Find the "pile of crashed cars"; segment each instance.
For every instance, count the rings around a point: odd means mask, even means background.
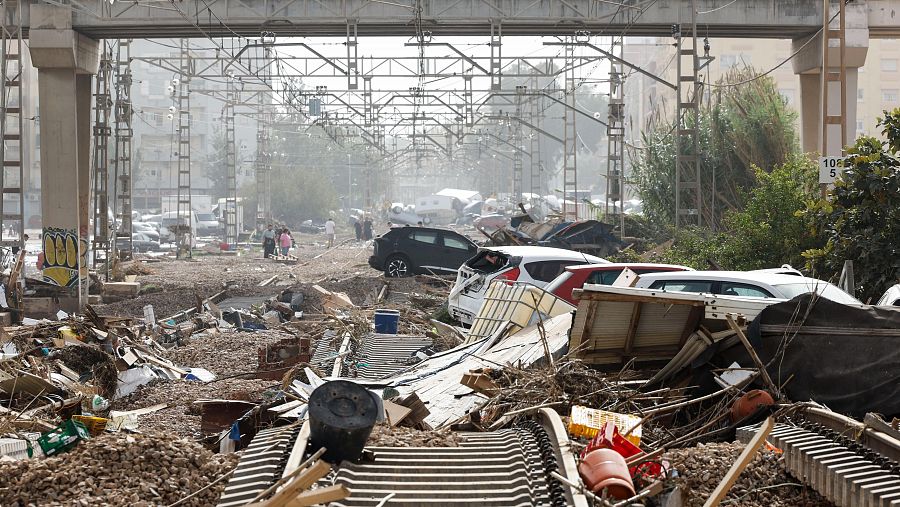
[[[368,305],[356,304],[344,294],[313,287],[322,311],[314,316],[298,311],[298,293],[280,293],[256,311],[221,310],[222,294],[201,301],[196,308],[165,319],[105,317],[89,310],[83,315],[4,328],[3,400],[10,459],[62,455],[96,435],[114,431],[140,432],[139,413],[110,413],[109,401],[150,378],[213,381],[208,372],[167,361],[166,350],[189,338],[202,341],[208,329],[223,333],[262,328],[286,330],[285,340],[259,350],[258,375],[281,382],[277,395],[260,402],[222,399],[203,403],[204,445],[224,455],[240,451],[237,467],[218,478],[219,506],[340,505],[756,505],[774,491],[782,505],[894,505],[900,498],[900,410],[900,309],[865,305],[833,284],[804,276],[790,267],[748,272],[695,271],[683,266],[609,262],[586,253],[535,245],[476,248],[437,228],[403,227],[389,233],[436,251],[458,247],[467,254],[447,295],[448,313],[465,325],[455,326],[424,317],[414,296],[392,310],[381,295]],[[739,442],[736,456],[722,468],[708,471],[705,490],[688,476],[692,468],[677,451],[701,452],[698,443]],[[765,456],[785,477],[757,486],[740,478]],[[390,241],[377,243],[371,264],[388,271]],[[411,260],[404,275],[424,266]]]

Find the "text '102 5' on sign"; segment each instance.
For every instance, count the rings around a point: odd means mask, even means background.
[[[843,171],[842,161],[842,157],[819,157],[819,184],[832,184],[835,180]]]

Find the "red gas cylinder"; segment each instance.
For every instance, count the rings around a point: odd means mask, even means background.
[[[753,414],[761,407],[774,405],[775,401],[767,391],[761,390],[752,390],[742,396],[734,402],[731,411],[731,416],[732,422],[736,423]]]
[[[606,488],[610,496],[617,499],[626,499],[635,495],[635,491],[626,461],[618,452],[610,449],[601,448],[592,451],[585,455],[578,468],[580,475],[588,489],[596,493]]]

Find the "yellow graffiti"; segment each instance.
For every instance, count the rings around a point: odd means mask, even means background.
[[[62,286],[74,286],[78,283],[79,270],[86,254],[86,245],[79,241],[75,231],[55,228],[45,228],[43,233],[44,261],[42,268],[43,277],[47,282]]]
[[[66,238],[65,244],[66,246],[66,257],[68,266],[78,268],[78,253],[75,238],[70,236]]]
[[[47,234],[44,239],[45,265],[51,265],[51,266],[56,264],[56,252],[53,238]]]

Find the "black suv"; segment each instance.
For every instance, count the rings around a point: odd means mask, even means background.
[[[432,273],[439,274],[456,272],[459,267],[477,252],[478,246],[465,236],[449,230],[423,227],[397,227],[374,239],[374,253],[369,259],[369,265],[375,269],[382,271],[389,277],[401,277],[419,273]]]

